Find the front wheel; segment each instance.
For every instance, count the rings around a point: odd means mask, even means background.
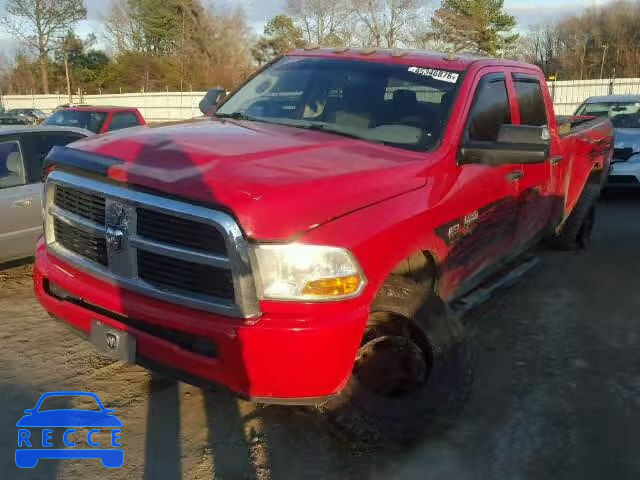
[[[351,377],[345,389],[335,398],[321,408],[333,418],[339,426],[350,434],[368,442],[398,442],[409,441],[445,429],[462,410],[470,394],[473,374],[470,364],[468,347],[463,337],[462,327],[457,320],[448,316],[443,302],[419,285],[405,278],[393,277],[381,289],[373,303],[369,320],[355,363]]]

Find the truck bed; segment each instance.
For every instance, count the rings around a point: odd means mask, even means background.
[[[595,127],[601,123],[609,123],[608,119],[602,117],[592,116],[580,116],[558,115],[556,119],[558,127],[558,132],[560,137],[564,137],[587,130],[597,128]]]

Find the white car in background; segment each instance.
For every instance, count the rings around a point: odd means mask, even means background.
[[[615,129],[614,151],[610,173],[608,178],[607,187],[640,187],[640,95],[615,95],[613,96],[598,96],[587,99],[576,111],[575,115],[586,115],[607,116],[611,121]]]
[[[0,128],[0,263],[33,256],[36,242],[42,231],[42,208],[41,204],[42,188],[42,167],[45,157],[54,146],[64,146],[74,141],[93,135],[89,130],[65,127],[39,127],[10,127]]]

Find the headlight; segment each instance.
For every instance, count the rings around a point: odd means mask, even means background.
[[[265,299],[282,300],[324,301],[342,299],[357,296],[365,286],[366,280],[357,262],[348,250],[334,247],[298,244],[265,244],[256,246],[254,250],[261,290],[261,297]]]

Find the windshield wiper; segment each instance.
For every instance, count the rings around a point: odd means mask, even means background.
[[[321,131],[335,134],[351,138],[362,139],[366,139],[361,135],[354,133],[347,132],[339,128],[335,128],[329,124],[323,123],[317,123],[309,122],[307,123],[295,124],[287,123],[283,123],[283,125],[310,130]]]
[[[256,121],[256,119],[242,112],[237,111],[232,113],[227,114],[223,113],[216,113],[215,116],[219,118],[228,118],[232,119],[237,120]]]

